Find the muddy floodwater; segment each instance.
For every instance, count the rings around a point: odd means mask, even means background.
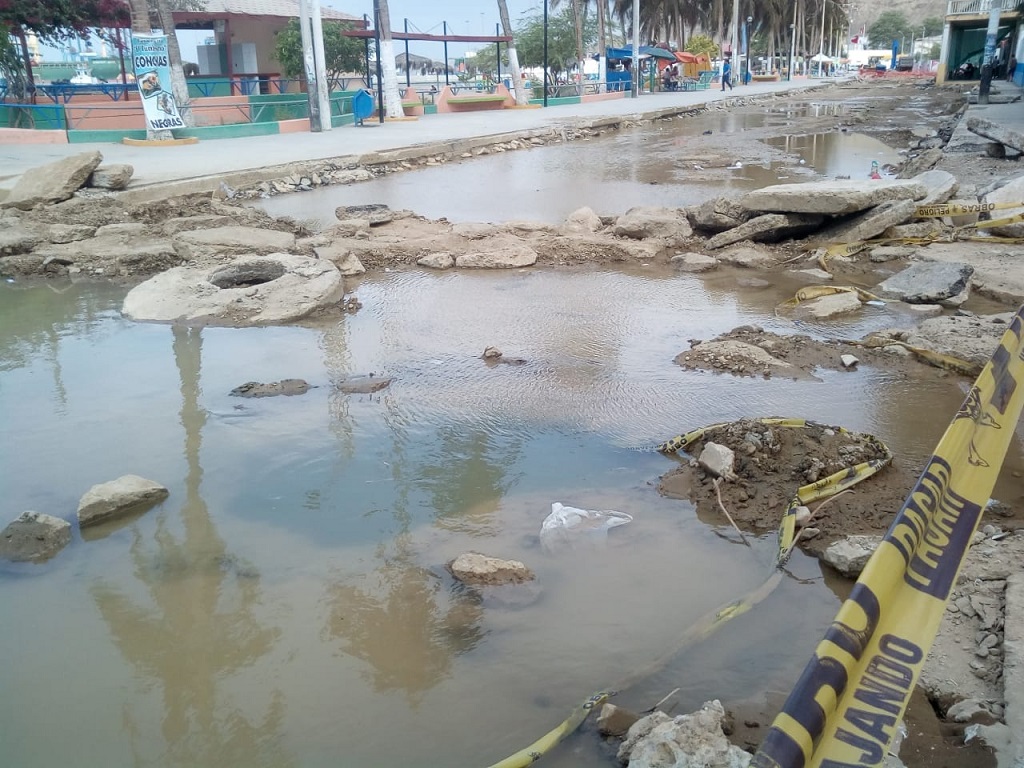
[[[594,139],[497,154],[393,174],[355,185],[325,187],[299,194],[274,197],[260,204],[269,213],[327,225],[334,220],[337,206],[379,203],[435,219],[444,217],[453,222],[527,220],[557,223],[581,206],[589,206],[600,214],[620,214],[633,205],[684,206],[773,184],[837,177],[868,178],[873,160],[882,165],[901,162],[897,152],[874,137],[846,129],[811,134],[799,131],[799,119],[841,115],[846,105],[826,102],[783,107],[750,107],[734,112],[715,112],[616,131]],[[729,135],[728,150],[704,153],[708,135],[717,140]],[[764,139],[746,138],[756,131]]]
[[[143,515],[74,536],[68,548],[47,564],[0,566],[0,690],[0,743],[9,766],[486,766],[523,747],[560,722],[586,695],[634,675],[677,646],[676,638],[706,611],[759,585],[771,567],[773,537],[738,546],[725,520],[699,518],[688,503],[659,497],[655,482],[676,460],[638,449],[708,422],[777,414],[818,419],[880,435],[902,461],[918,461],[930,451],[965,392],[957,379],[936,374],[913,380],[872,368],[819,374],[818,380],[754,379],[682,370],[672,360],[688,343],[748,322],[787,332],[795,328],[773,310],[796,286],[746,289],[724,272],[708,280],[637,266],[630,269],[530,270],[486,274],[398,272],[371,277],[353,287],[363,306],[359,313],[313,327],[193,330],[127,322],[118,315],[123,289],[91,283],[0,284],[0,471],[6,519],[33,509],[73,521],[78,498],[93,484],[132,472],[168,485],[170,499]],[[678,712],[691,711],[709,697],[735,700],[788,690],[839,603],[817,562],[797,552],[781,585],[764,603],[726,625],[714,639],[681,651],[622,691],[616,702],[642,710],[679,687]],[[539,527],[553,502],[633,514],[634,522],[612,531],[605,543],[547,555],[538,544]],[[537,582],[485,600],[453,582],[443,564],[468,549],[523,561],[537,573]],[[546,766],[615,765],[595,735],[584,732],[545,757]],[[800,328],[817,335],[853,336],[906,322],[893,307],[867,307],[857,321]],[[240,383],[302,377],[316,387],[305,395],[254,400],[228,396]],[[391,387],[372,395],[344,394],[335,386],[346,376],[373,373],[394,377]],[[489,344],[526,363],[488,366],[479,356]]]

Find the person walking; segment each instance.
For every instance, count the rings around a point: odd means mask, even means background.
[[[731,81],[731,61],[727,57],[724,61],[722,71],[722,78],[721,89],[724,93],[727,85],[730,90],[734,89]]]

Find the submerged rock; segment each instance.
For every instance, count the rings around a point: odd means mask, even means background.
[[[287,379],[276,382],[264,383],[250,381],[231,390],[230,395],[239,397],[254,398],[277,396],[291,396],[305,394],[311,387],[307,382],[301,379]]]
[[[338,383],[336,387],[339,391],[348,394],[371,394],[387,388],[393,381],[392,377],[382,376],[371,373],[363,376],[350,376]]]
[[[0,532],[0,557],[11,561],[40,563],[51,558],[70,542],[70,523],[62,519],[38,512],[26,511]]]
[[[115,480],[93,486],[82,497],[79,503],[77,514],[80,528],[104,522],[135,511],[163,500],[169,496],[169,490],[160,484],[136,475],[125,475]]]
[[[513,560],[504,560],[469,551],[459,556],[448,564],[448,568],[454,577],[465,584],[474,585],[493,585],[514,584],[533,580],[536,575],[521,562]]]

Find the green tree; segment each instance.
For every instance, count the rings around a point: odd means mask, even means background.
[[[571,7],[567,6],[559,13],[550,15],[548,27],[548,59],[551,70],[557,73],[575,66],[577,50],[575,22]],[[528,67],[543,66],[544,29],[542,16],[536,14],[522,21],[515,35],[520,62]],[[584,45],[592,44],[596,39],[596,30],[593,19],[589,19],[584,28]]]
[[[706,54],[712,58],[718,56],[719,52],[719,47],[710,36],[703,34],[699,34],[691,37],[687,43],[685,49],[688,52],[695,54]]]
[[[920,27],[924,37],[930,37],[938,35],[942,33],[944,25],[944,21],[941,17],[931,16],[923,20],[918,26]]]
[[[325,60],[325,69],[331,86],[335,85],[343,73],[364,71],[366,65],[364,42],[358,38],[344,36],[342,32],[353,27],[349,24],[342,22],[324,21],[322,25],[323,29]],[[303,56],[300,25],[298,19],[291,19],[288,23],[277,35],[275,47],[275,55],[282,67],[283,73],[290,78],[302,75],[305,71]]]
[[[904,37],[910,38],[914,29],[902,11],[884,11],[868,29],[868,35],[871,45],[876,48],[887,48],[895,40],[900,40]]]

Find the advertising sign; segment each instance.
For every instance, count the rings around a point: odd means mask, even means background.
[[[142,98],[147,127],[153,130],[168,130],[185,127],[172,93],[167,38],[162,35],[143,35],[133,34],[132,39],[132,55],[133,67],[137,85]]]

